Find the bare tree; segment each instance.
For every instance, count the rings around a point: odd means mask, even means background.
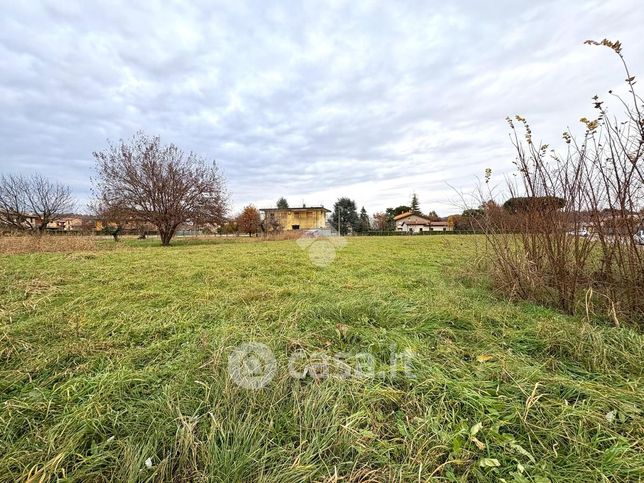
[[[282,231],[282,227],[278,218],[271,211],[267,212],[265,217],[260,223],[260,228],[264,234],[273,233],[278,233]]]
[[[30,228],[27,222],[26,197],[24,191],[24,186],[21,178],[13,175],[5,176],[3,175],[0,179],[0,224],[12,230],[25,230]]]
[[[377,212],[372,215],[373,221],[373,226],[375,230],[380,231],[387,231],[389,224],[389,218],[387,214],[382,212]]]
[[[108,145],[106,150],[93,153],[97,163],[98,176],[94,181],[94,192],[99,206],[107,213],[113,210],[135,222],[148,222],[157,227],[163,245],[168,246],[179,225],[184,222],[203,223],[222,223],[227,210],[227,198],[224,181],[218,171],[215,162],[207,163],[204,158],[192,152],[186,153],[173,144],[163,145],[158,136],[148,136],[139,131],[131,140]]]
[[[70,188],[60,183],[52,181],[37,173],[29,176],[19,175],[4,175],[0,177],[0,223],[12,229],[23,231],[44,232],[49,224],[61,218],[64,214],[72,211],[74,206]]]
[[[89,204],[89,208],[96,218],[96,219],[102,226],[102,233],[112,236],[115,242],[119,242],[119,236],[124,232],[125,226],[130,216],[127,210],[117,205],[106,206],[97,201],[94,201]]]

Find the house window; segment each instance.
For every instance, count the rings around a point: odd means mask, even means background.
[[[421,232],[423,232],[423,228],[422,227],[418,230]]]
[[[292,230],[299,230],[300,226],[299,224],[295,224],[297,225],[292,225]]]

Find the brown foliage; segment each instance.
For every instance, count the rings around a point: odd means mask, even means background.
[[[243,210],[241,214],[236,219],[239,232],[246,233],[250,235],[254,235],[260,231],[261,219],[259,211],[252,205],[247,205]]]
[[[386,213],[378,212],[372,215],[373,221],[373,229],[377,231],[386,231],[390,225],[389,217]]]

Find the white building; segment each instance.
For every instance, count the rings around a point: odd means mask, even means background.
[[[452,230],[447,221],[433,221],[429,218],[421,214],[410,212],[406,212],[394,217],[396,231],[412,233],[419,233],[433,231],[452,231]]]
[[[452,228],[447,221],[432,221],[430,227],[432,232],[433,231],[438,232],[450,231],[454,230]]]
[[[396,231],[399,231],[413,233],[419,233],[429,231],[431,231],[431,220],[423,215],[417,214],[410,212],[406,212],[394,217]]]

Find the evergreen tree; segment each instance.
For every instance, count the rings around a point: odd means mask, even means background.
[[[413,193],[410,209],[413,213],[418,214],[420,214],[420,210],[419,203],[416,193]]]
[[[370,231],[371,227],[370,220],[365,208],[363,206],[360,212],[359,219],[359,230],[361,233],[365,233],[369,231]]]
[[[406,205],[401,205],[395,208],[387,208],[386,210],[386,214],[392,218],[395,216],[411,211],[410,207]]]
[[[360,221],[357,211],[355,202],[347,197],[344,197],[339,199],[334,205],[333,211],[331,217],[331,224],[341,235],[345,235],[352,231],[359,231]]]
[[[278,201],[277,202],[277,208],[280,209],[288,209],[289,207],[287,200],[283,197],[280,197]]]

